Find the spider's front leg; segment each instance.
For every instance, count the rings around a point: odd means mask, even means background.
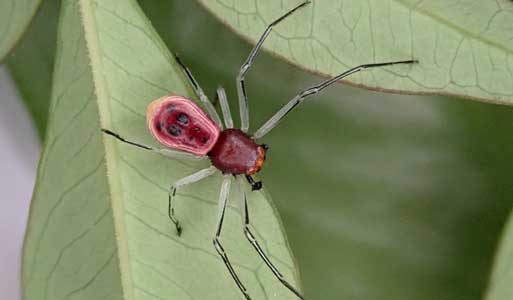
[[[214,107],[213,103],[207,97],[199,84],[194,77],[191,72],[176,53],[174,53],[175,59],[182,69],[195,93],[200,100],[204,105],[208,113],[213,120],[214,120],[222,129],[223,125],[217,112]]]
[[[233,120],[231,114],[228,102],[226,93],[223,87],[219,86],[217,90],[215,101],[216,103],[218,99],[220,102],[221,107],[223,116],[225,123],[225,125],[227,129],[234,128]]]
[[[380,63],[365,64],[350,69],[334,77],[325,80],[316,85],[313,86],[302,91],[287,103],[254,133],[253,138],[257,139],[261,138],[271,130],[276,127],[283,118],[306,99],[311,96],[315,95],[336,82],[355,73],[368,69],[401,64],[414,64],[419,62],[414,59],[409,59],[411,60],[396,61]]]
[[[263,44],[265,40],[271,32],[273,27],[302,7],[310,3],[310,1],[308,0],[300,4],[295,7],[268,25],[268,26],[264,32],[261,36],[249,55],[246,60],[240,68],[239,73],[236,80],[241,122],[241,127],[240,129],[244,132],[248,132],[249,126],[249,116],[248,103],[245,85],[245,76],[249,70],[252,64]]]

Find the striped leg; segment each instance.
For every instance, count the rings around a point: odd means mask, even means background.
[[[245,86],[245,76],[251,66],[259,51],[263,43],[272,30],[275,25],[276,25],[300,8],[311,2],[309,1],[305,1],[300,4],[277,19],[270,24],[268,26],[249,55],[248,57],[241,67],[238,75],[236,80],[239,103],[240,114],[241,120],[241,129],[243,132],[247,132],[249,128],[249,118],[248,103]]]
[[[303,300],[305,299],[284,277],[274,265],[267,256],[261,247],[253,234],[250,229],[249,211],[247,201],[246,194],[244,190],[244,184],[242,180],[238,181],[238,186],[241,193],[241,197],[242,205],[241,204],[243,223],[243,231],[247,239],[267,266],[278,280],[288,289],[298,297]]]
[[[163,148],[158,149],[153,147],[136,142],[128,140],[118,134],[106,129],[101,130],[106,134],[114,137],[120,141],[127,144],[162,155],[171,158],[175,159],[194,160],[203,160],[209,158],[206,156],[197,156],[189,153]]]
[[[219,199],[218,209],[218,217],[217,226],[213,243],[216,250],[221,257],[230,274],[234,280],[240,290],[243,294],[247,300],[251,300],[246,288],[243,284],[239,278],[230,262],[228,257],[220,241],[220,236],[225,213],[226,205],[229,193],[232,178],[230,177],[233,175],[225,175],[221,188]]]
[[[175,58],[177,62],[180,66],[187,77],[190,83],[196,94],[200,100],[204,105],[207,111],[210,116],[220,127],[222,130],[223,126],[219,116],[213,105],[208,98],[190,71],[187,67],[181,60],[178,55],[175,54]]]
[[[361,65],[344,72],[339,75],[326,80],[301,92],[286,104],[273,116],[263,125],[257,130],[253,136],[254,139],[258,139],[262,137],[275,127],[287,114],[300,104],[308,97],[318,93],[329,86],[345,77],[366,69],[398,64],[410,64],[417,63],[417,60],[406,60],[404,61],[399,61]]]

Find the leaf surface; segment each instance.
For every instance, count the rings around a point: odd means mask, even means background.
[[[304,69],[327,76],[332,76],[357,65],[398,60],[417,59],[421,63],[413,66],[395,66],[377,70],[362,72],[347,78],[348,82],[371,89],[407,93],[421,93],[454,95],[497,103],[513,104],[513,5],[510,0],[487,1],[457,1],[437,0],[433,1],[393,0],[348,1],[344,0],[315,1],[278,25],[264,46],[267,50]],[[239,34],[253,43],[257,40],[267,25],[300,2],[296,0],[278,1],[269,0],[258,1],[198,0],[212,13]]]
[[[510,108],[444,98],[395,96],[353,89],[340,85],[323,93],[288,117],[266,140],[271,147],[261,178],[270,190],[280,210],[293,248],[296,253],[308,299],[415,299],[419,300],[448,299],[481,300],[487,282],[497,241],[511,206],[511,163],[513,144],[511,137],[513,112]],[[161,35],[172,49],[179,52],[209,96],[213,94],[218,84],[226,86],[232,109],[237,109],[234,80],[239,67],[251,49],[192,1],[141,1],[143,6]],[[252,128],[259,125],[299,90],[320,80],[263,53],[258,58],[246,81],[250,100]],[[507,255],[502,255],[495,267],[508,264]],[[33,72],[24,72],[25,82],[34,81]],[[508,277],[504,275],[503,283],[502,288],[507,288]]]
[[[45,0],[41,5],[37,13],[23,37],[9,56],[6,58],[5,62],[32,117],[41,138],[43,139],[47,122],[50,99],[54,61],[56,46],[57,24],[60,0]]]
[[[155,146],[145,127],[144,109],[151,100],[170,93],[190,95],[179,69],[135,1],[126,0],[107,1],[69,0],[62,3],[50,118],[31,211],[24,251],[23,280],[25,299],[240,299],[241,295],[212,245],[220,180],[219,175],[178,191],[177,214],[183,225],[182,237],[178,237],[167,215],[167,192],[172,182],[208,165],[208,162],[194,163],[171,160],[122,144],[100,133],[100,128],[108,128],[134,140]],[[225,250],[253,296],[259,299],[294,299],[293,295],[280,285],[243,237],[236,190],[232,187],[232,194],[222,234]],[[277,216],[266,195],[259,192],[250,194],[249,199],[257,237],[285,275],[297,286],[295,267]]]
[[[42,0],[4,0],[0,2],[0,61],[2,61],[7,54],[12,50],[23,34],[33,17],[41,1]]]
[[[513,253],[513,225],[511,217],[504,231],[504,233],[497,254],[492,275],[491,275],[485,300],[493,300],[510,299],[513,295],[513,288],[510,283],[513,279],[513,263],[512,259]]]

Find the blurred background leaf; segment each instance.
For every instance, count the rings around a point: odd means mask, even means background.
[[[510,258],[513,254],[513,219],[510,219],[504,232],[503,238],[500,244],[500,248],[495,261],[493,273],[488,288],[486,296],[486,300],[494,300],[511,299],[513,296],[513,288],[511,285],[513,278],[513,263]]]
[[[26,33],[11,55],[5,61],[14,80],[32,116],[40,137],[43,138],[47,122],[48,111],[48,107],[50,100],[50,92],[52,84],[52,74],[56,45],[57,26],[60,0],[44,0],[33,21],[30,25]]]
[[[12,50],[23,34],[33,17],[41,1],[42,0],[4,0],[0,2],[0,62],[4,59],[7,54]]]
[[[459,299],[468,300],[481,299],[487,283],[498,240],[511,207],[513,142],[511,138],[513,110],[509,108],[450,98],[388,95],[338,85],[332,88],[296,111],[265,139],[272,146],[261,176],[283,218],[290,242],[299,264],[306,295],[311,299]],[[192,1],[155,1],[140,1],[151,20],[172,51],[179,52],[209,94],[213,95],[219,83],[228,89],[232,109],[237,109],[234,82],[239,67],[251,48]],[[253,129],[261,124],[302,88],[319,80],[263,52],[257,60],[247,79]],[[358,51],[346,51],[343,59],[358,55]]]
[[[307,70],[323,74],[336,75],[342,70],[362,64],[416,58],[422,63],[411,67],[391,67],[358,74],[347,79],[351,83],[379,90],[383,89],[401,91],[407,93],[424,93],[463,96],[490,102],[513,103],[513,45],[511,41],[513,29],[513,6],[510,0],[484,1],[457,1],[437,0],[427,1],[405,0],[380,0],[360,1],[333,0],[329,1],[312,1],[309,6],[297,12],[297,16],[278,26],[265,47],[281,57]],[[271,0],[221,1],[198,0],[218,18],[245,38],[255,42],[268,24],[283,12],[301,2],[297,0],[275,1]]]
[[[490,280],[485,300],[494,300],[511,299],[513,296],[513,288],[511,284],[513,277],[513,262],[511,258],[513,255],[513,219],[510,218],[506,226],[497,256],[495,261],[493,273]]]

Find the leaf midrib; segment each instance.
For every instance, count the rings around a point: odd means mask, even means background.
[[[126,228],[123,215],[124,209],[121,194],[120,181],[112,174],[118,174],[116,161],[114,158],[117,154],[112,140],[109,140],[102,136],[102,142],[104,146],[105,154],[106,175],[113,215],[114,230],[116,237],[116,242],[121,280],[121,286],[123,295],[123,299],[131,300],[135,299],[133,287],[132,274],[129,263],[129,256],[128,245],[126,237]],[[102,128],[110,128],[112,124],[110,109],[108,102],[108,89],[103,76],[98,33],[95,21],[93,8],[89,0],[79,0],[78,5],[82,17],[81,21],[85,36],[85,41],[90,62],[90,66],[93,79],[93,85],[96,96],[100,124]]]

